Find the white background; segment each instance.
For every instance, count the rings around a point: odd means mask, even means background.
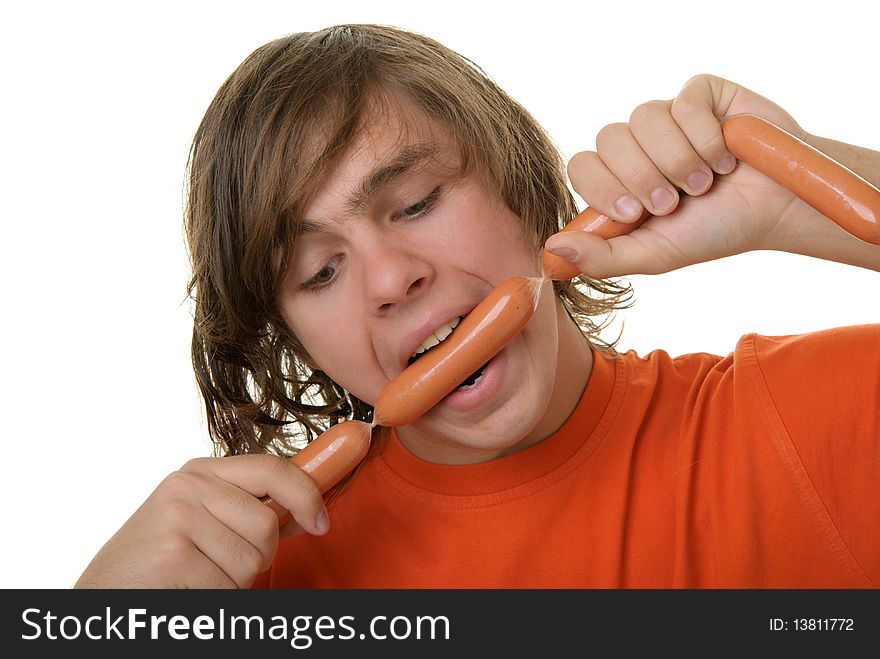
[[[880,150],[877,28],[880,11],[864,0],[822,3],[739,0],[735,2],[555,2],[385,2],[378,0],[307,2],[153,2],[146,3],[32,2],[6,7],[0,32],[2,101],[0,105],[2,212],[2,407],[0,587],[69,587],[92,557],[166,474],[190,458],[211,453],[189,362],[190,311],[184,295],[188,271],[182,228],[183,173],[190,139],[217,87],[254,48],[283,34],[347,22],[387,23],[426,33],[476,61],[548,128],[566,155],[593,147],[595,134],[604,124],[625,119],[640,101],[672,97],[691,75],[707,71],[741,82],[785,107],[811,132]],[[729,352],[744,332],[783,334],[880,320],[877,273],[782,253],[755,253],[655,277],[633,277],[637,305],[626,313],[621,349]]]

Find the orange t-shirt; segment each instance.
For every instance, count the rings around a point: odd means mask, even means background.
[[[331,530],[323,538],[304,535],[282,542],[271,570],[259,578],[254,587],[333,588],[872,588],[880,585],[880,325],[865,325],[785,337],[744,336],[726,358],[702,353],[673,358],[659,350],[642,357],[630,351],[615,358],[596,350],[593,371],[579,405],[560,430],[542,442],[513,455],[482,464],[451,467],[427,463],[411,455],[393,434],[367,459],[330,508]]]

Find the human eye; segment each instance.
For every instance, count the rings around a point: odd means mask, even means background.
[[[427,196],[415,204],[401,210],[394,214],[394,219],[403,219],[407,220],[416,219],[430,212],[442,193],[442,186],[438,186]]]
[[[300,285],[301,290],[307,292],[313,292],[329,286],[335,279],[342,256],[337,256],[332,259],[319,270],[309,279]]]

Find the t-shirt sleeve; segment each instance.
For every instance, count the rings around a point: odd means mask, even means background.
[[[876,585],[880,583],[880,325],[857,325],[796,336],[778,337],[752,336],[754,355],[761,375],[780,418],[811,483],[853,557]]]

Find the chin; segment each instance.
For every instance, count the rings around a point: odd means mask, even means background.
[[[484,422],[479,424],[476,434],[474,426],[468,429],[467,434],[473,434],[475,440],[488,449],[505,450],[517,448],[524,442],[530,442],[539,439],[532,436],[543,419],[550,401],[550,396],[539,391],[532,390],[524,396],[513,397],[494,414],[490,415]],[[553,388],[548,385],[547,391]]]

